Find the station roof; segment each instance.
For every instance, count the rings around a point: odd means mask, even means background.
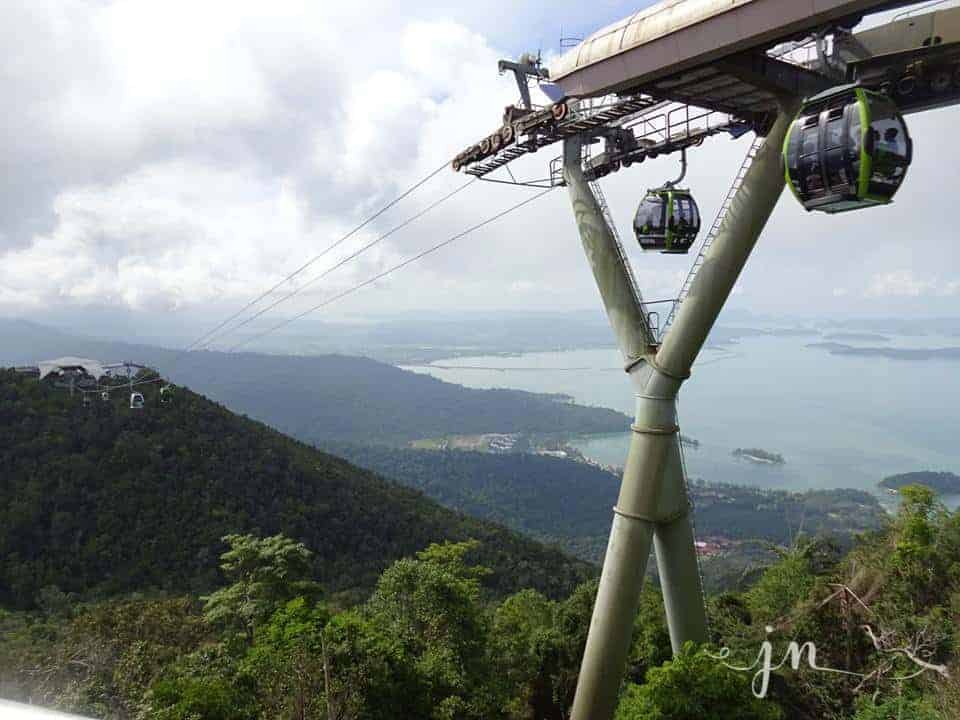
[[[73,357],[63,357],[55,359],[37,362],[40,380],[52,373],[67,370],[78,369],[95,378],[99,378],[109,373],[100,361],[85,358]]]
[[[739,114],[772,109],[778,90],[803,95],[822,89],[822,76],[767,57],[766,50],[782,42],[802,37],[828,25],[853,25],[864,14],[891,6],[890,0],[663,0],[591,35],[561,57],[550,67],[550,78],[571,98],[594,97],[628,90],[645,92],[653,96]]]

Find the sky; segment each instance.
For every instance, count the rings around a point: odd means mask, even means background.
[[[307,0],[253,2],[114,0],[0,0],[0,89],[7,111],[0,116],[0,315],[100,327],[108,337],[117,318],[186,334],[204,331],[285,277],[414,182],[499,125],[502,108],[516,99],[513,78],[496,74],[496,60],[540,48],[548,61],[558,50],[560,36],[582,36],[639,8],[636,2],[383,2],[326,3]],[[835,217],[807,213],[785,192],[730,302],[766,314],[956,315],[960,308],[960,256],[951,212],[957,188],[960,144],[953,141],[960,110],[954,108],[909,116],[916,158],[894,205]],[[411,312],[490,310],[575,310],[599,304],[564,190],[559,190],[324,310],[323,319]],[[266,324],[306,309],[526,197],[531,190],[478,183],[264,316]],[[611,176],[603,185],[647,297],[673,297],[693,257],[642,254],[630,237],[631,215],[646,189],[676,175],[679,161],[668,157]],[[750,141],[717,137],[691,154],[687,180],[706,219],[713,217]],[[465,177],[448,170],[315,263],[298,280],[302,284],[463,183]],[[518,161],[516,173],[541,178],[557,147]]]

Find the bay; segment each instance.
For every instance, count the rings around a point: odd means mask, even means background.
[[[884,497],[876,482],[891,474],[921,470],[960,471],[960,443],[956,434],[960,419],[960,361],[945,359],[903,360],[874,356],[836,355],[810,344],[821,339],[814,335],[745,334],[733,343],[703,351],[680,395],[679,412],[682,433],[699,441],[699,448],[684,448],[689,476],[707,480],[789,490],[848,487],[864,489]],[[617,349],[602,348],[505,356],[460,357],[406,369],[428,373],[446,381],[479,388],[497,387],[566,394],[578,403],[613,408],[632,416],[634,398]],[[605,464],[623,465],[630,432],[575,438],[570,442],[587,456]],[[955,346],[957,338],[927,336],[891,337],[886,346],[910,348]],[[734,448],[759,448],[784,455],[785,465],[758,464],[733,457]],[[947,498],[951,507],[960,504],[960,498]]]

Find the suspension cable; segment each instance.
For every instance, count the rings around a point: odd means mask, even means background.
[[[437,251],[528,204],[544,196],[555,188],[550,187],[492,216],[441,242],[436,244],[381,272],[284,321],[258,334],[252,336],[240,342],[229,348],[227,352],[232,352],[249,343],[262,338],[280,329],[301,318],[335,302]]]
[[[300,287],[295,289],[266,306],[233,327],[211,337],[195,349],[206,349],[217,339],[234,333],[276,307],[299,294],[318,281],[359,256],[385,239],[407,226],[464,190],[479,179],[473,178],[432,203],[419,212],[415,214],[381,235],[310,280]]]
[[[182,352],[187,352],[193,349],[200,343],[209,338],[235,319],[286,283],[293,279],[332,250],[344,242],[432,179],[449,166],[448,161],[443,164],[423,178],[412,185],[403,192],[355,227],[277,283],[272,287],[249,302],[243,307],[211,330],[184,348]]]
[[[430,247],[354,286],[258,334],[250,337],[229,348],[226,352],[232,352],[249,343],[262,338],[301,318],[333,303],[435,252],[538,199],[555,189],[551,187],[544,190],[491,216],[445,240]],[[162,381],[162,377],[157,377],[134,382],[134,386],[153,383]]]

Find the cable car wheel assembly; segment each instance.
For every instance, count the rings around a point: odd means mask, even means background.
[[[536,135],[540,134],[551,135],[554,131],[556,123],[563,121],[569,114],[569,106],[564,100],[540,109],[528,109],[511,105],[505,109],[502,126],[496,131],[457,155],[451,163],[452,170],[458,171],[467,165],[486,159],[512,144],[522,136],[527,136],[526,145],[534,152],[538,146]]]

